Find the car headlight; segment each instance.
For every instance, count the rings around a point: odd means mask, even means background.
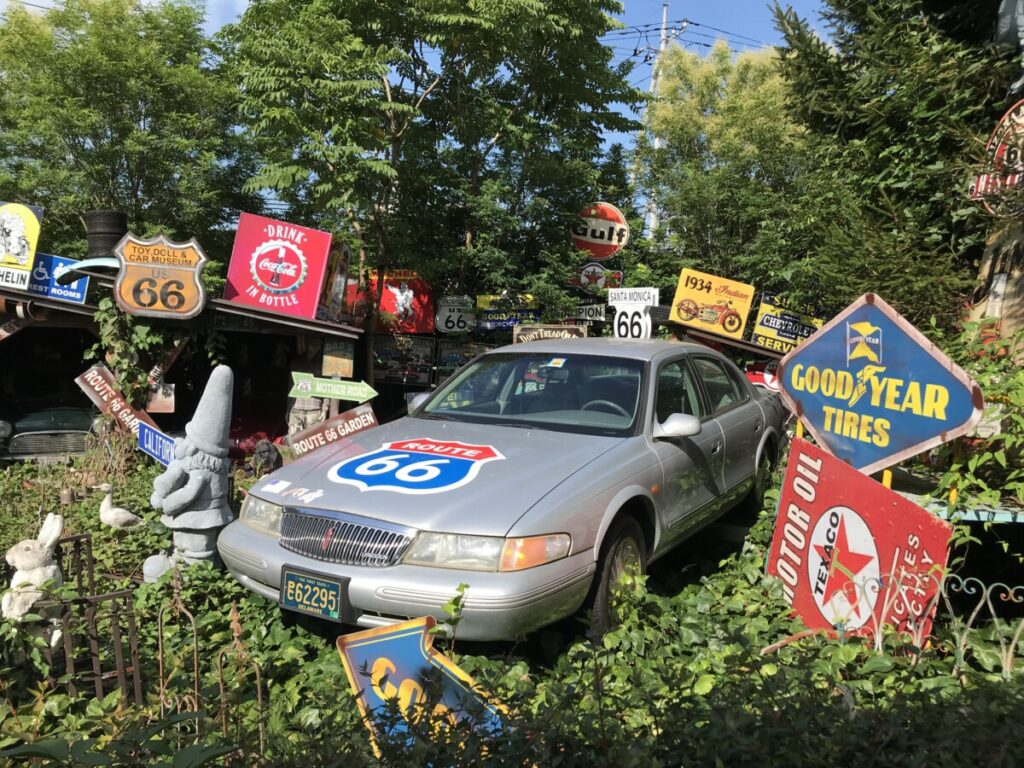
[[[240,515],[240,520],[250,526],[273,536],[280,536],[282,507],[249,494],[243,502]]]
[[[568,534],[558,534],[520,538],[506,538],[427,532],[421,532],[410,547],[403,559],[403,563],[457,569],[487,571],[513,571],[526,569],[565,557],[569,552],[571,540]]]
[[[514,538],[507,539],[504,545],[500,565],[500,571],[516,571],[530,568],[564,558],[569,554],[571,539],[568,534],[561,533],[541,536]]]
[[[6,421],[0,420],[0,443],[10,437],[13,431],[13,427],[11,423]]]

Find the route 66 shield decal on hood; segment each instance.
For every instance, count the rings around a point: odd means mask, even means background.
[[[406,494],[429,494],[449,491],[467,484],[475,478],[483,465],[491,461],[504,460],[504,456],[492,446],[420,438],[384,443],[380,449],[345,460],[328,470],[328,479],[334,483],[354,485],[362,491],[382,490]]]

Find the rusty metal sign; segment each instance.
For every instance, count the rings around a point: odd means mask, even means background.
[[[112,416],[117,427],[138,435],[139,423],[143,422],[156,429],[158,428],[146,412],[132,407],[122,393],[116,388],[113,376],[105,366],[97,363],[75,379],[76,383],[97,407],[104,413]]]
[[[207,298],[200,276],[208,259],[196,240],[192,239],[184,243],[175,243],[162,236],[147,240],[140,239],[130,232],[115,247],[114,252],[121,264],[114,291],[115,299],[124,312],[135,315],[183,320],[195,317],[204,309]]]
[[[778,378],[784,403],[801,419],[817,442],[832,454],[868,475],[969,432],[980,421],[984,400],[980,387],[958,366],[876,294],[864,294],[779,362]]]
[[[357,432],[377,426],[378,422],[371,405],[363,404],[295,434],[290,435],[284,440],[293,453],[297,457],[333,443]]]
[[[895,492],[850,467],[809,442],[795,438],[783,484],[767,570],[770,575],[780,578],[785,598],[809,628],[876,636],[884,623],[900,630],[927,637],[936,606],[940,585],[947,564],[952,526]]]

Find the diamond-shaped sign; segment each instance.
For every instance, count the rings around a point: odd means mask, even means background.
[[[868,475],[970,431],[979,422],[984,401],[981,389],[967,374],[880,297],[866,293],[781,360],[778,374],[783,400],[800,417],[817,442],[837,457]]]

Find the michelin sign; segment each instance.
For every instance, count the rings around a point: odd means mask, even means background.
[[[864,295],[780,361],[778,376],[783,400],[800,417],[817,442],[834,455],[868,475],[969,432],[980,420],[983,403],[982,390],[967,374],[883,300],[874,294]]]

